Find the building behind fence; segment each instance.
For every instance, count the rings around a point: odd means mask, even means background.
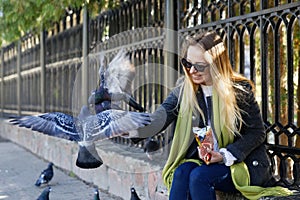
[[[51,29],[36,35],[27,35],[17,42],[1,48],[1,69],[0,73],[1,93],[1,115],[14,114],[22,115],[56,111],[74,113],[74,105],[86,100],[78,100],[82,93],[95,89],[98,80],[99,58],[100,53],[104,53],[105,57],[109,60],[122,48],[128,51],[131,59],[137,69],[136,77],[133,83],[133,95],[148,111],[152,111],[164,99],[175,84],[176,80],[180,75],[180,67],[178,63],[181,40],[187,35],[201,29],[217,31],[223,38],[227,45],[233,68],[253,80],[256,86],[256,94],[260,105],[268,136],[267,143],[274,166],[280,182],[292,187],[299,187],[300,155],[300,115],[299,111],[300,99],[300,2],[289,0],[282,1],[248,0],[205,0],[199,1],[145,0],[123,1],[120,7],[108,10],[89,20],[85,18],[82,10],[66,16]],[[130,143],[125,140],[117,139],[121,143]]]

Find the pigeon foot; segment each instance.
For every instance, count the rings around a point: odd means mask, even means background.
[[[95,148],[95,144],[93,142],[91,145],[85,146],[79,145],[79,149],[78,156],[76,162],[76,166],[78,166],[80,168],[86,169],[90,169],[100,167],[103,163],[102,159],[100,157],[97,152]]]

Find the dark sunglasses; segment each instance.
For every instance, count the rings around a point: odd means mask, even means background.
[[[203,64],[205,65],[201,64],[193,64],[188,61],[184,58],[181,59],[181,63],[185,68],[190,69],[193,65],[194,67],[197,71],[202,72],[204,71],[206,67],[209,67],[209,64]]]

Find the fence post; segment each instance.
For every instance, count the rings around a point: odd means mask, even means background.
[[[175,27],[174,18],[173,16],[175,15],[174,2],[173,0],[166,0],[165,3],[165,17],[164,15],[165,23],[164,21],[165,27],[166,37],[164,47],[165,51],[164,56],[164,66],[166,66],[164,72],[164,81],[165,86],[173,86],[175,83],[175,79],[176,73],[172,74],[168,74],[171,72],[167,67],[171,67],[177,69],[175,65],[175,57],[176,49],[177,45],[178,35],[175,35]],[[164,87],[166,88],[166,92],[168,92],[168,87]]]
[[[260,47],[261,71],[261,86],[262,88],[261,93],[262,101],[261,108],[263,121],[266,122],[268,117],[268,94],[267,74],[268,59],[267,61],[268,55],[267,51],[268,43],[267,38],[265,30],[265,21],[262,16],[261,18],[260,16]],[[261,0],[260,3],[260,9],[263,10],[267,8],[267,3],[269,2],[265,0]]]
[[[40,66],[41,70],[40,79],[41,83],[40,81],[41,87],[40,91],[41,99],[41,111],[42,113],[46,112],[46,73],[45,56],[45,45],[46,47],[45,33],[43,29],[40,33]]]
[[[1,117],[3,117],[4,109],[4,50],[2,47],[1,52],[1,63],[0,67],[1,79],[1,90],[0,88],[1,94],[0,94],[1,96]]]
[[[21,52],[22,54],[21,47],[21,40],[19,40],[17,46],[17,97],[16,95],[17,99],[17,114],[20,115],[21,115],[21,81],[22,83],[21,76]]]
[[[235,43],[231,41],[233,41],[231,37],[232,29],[230,25],[228,23],[227,28],[227,41],[228,53],[233,70],[234,69],[236,69],[235,58],[234,53]],[[233,17],[233,11],[234,9],[232,0],[229,0],[228,3],[228,16],[229,18]]]
[[[89,22],[88,15],[87,6],[86,4],[83,8],[83,48],[82,54],[83,59],[82,68],[82,101],[81,101],[83,105],[87,105],[88,93],[88,68],[89,64],[88,55],[88,32]]]

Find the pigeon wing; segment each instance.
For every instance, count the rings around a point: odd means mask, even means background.
[[[109,65],[105,72],[104,76],[105,82],[105,87],[109,89],[107,90],[111,93],[120,93],[124,92],[130,94],[131,92],[131,88],[132,80],[134,79],[135,75],[135,69],[132,63],[131,63],[126,51],[122,49],[118,53],[109,64]]]
[[[53,112],[51,113],[46,113],[41,115],[33,116],[27,116],[16,118],[10,121],[11,123],[15,125],[19,125],[20,127],[24,127],[29,128],[35,131],[41,132],[45,134],[73,141],[79,141],[81,137],[80,136],[76,128],[75,121],[77,119],[70,115],[59,112]]]
[[[90,129],[87,134],[93,140],[97,140],[114,137],[119,136],[124,133],[129,133],[127,132],[133,131],[141,127],[143,127],[151,123],[151,118],[149,113],[140,113],[136,112],[119,110],[112,109],[101,112],[96,115],[92,116],[89,120],[87,127],[91,128]]]

